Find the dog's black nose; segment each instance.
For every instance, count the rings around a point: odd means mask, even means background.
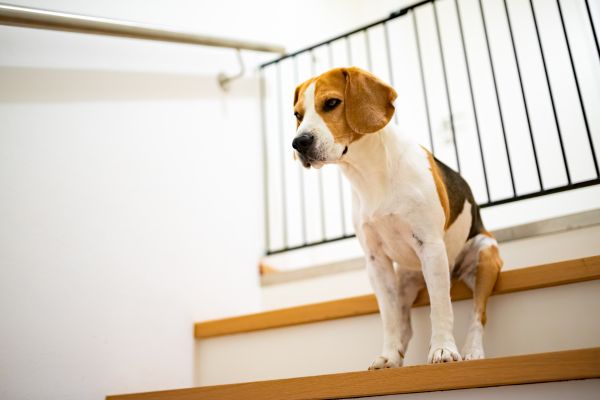
[[[310,148],[314,141],[314,137],[312,134],[304,133],[294,138],[293,142],[292,143],[292,147],[300,153],[304,153]]]

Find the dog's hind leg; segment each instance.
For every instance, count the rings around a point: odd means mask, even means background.
[[[461,266],[464,272],[461,277],[465,282],[473,291],[473,311],[465,342],[461,352],[464,360],[476,359],[480,359],[484,358],[483,340],[483,328],[486,322],[486,307],[488,298],[492,291],[503,263],[500,257],[496,241],[488,234],[480,234],[472,239],[471,248],[467,251],[471,253],[471,257],[465,257],[465,262],[471,261],[471,266]]]

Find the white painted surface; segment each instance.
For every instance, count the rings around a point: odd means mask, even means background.
[[[381,351],[382,330],[379,314],[363,316],[199,340],[196,346],[196,356],[201,361],[195,379],[195,385],[207,385],[366,370],[374,358]],[[595,317],[600,299],[600,280],[490,297],[488,309],[488,320],[484,336],[486,355],[490,357],[535,353],[600,346],[600,322]],[[412,309],[413,330],[414,334],[405,358],[405,365],[423,364],[426,360],[429,341],[429,306]],[[471,299],[454,303],[455,323],[455,336],[460,349],[464,340],[472,303]]]
[[[507,270],[581,257],[600,255],[600,225],[575,230],[500,243],[500,253],[505,262],[502,270]],[[372,292],[366,272],[364,269],[326,275],[308,279],[276,284],[262,287],[262,309],[274,309],[365,294]],[[360,255],[360,251],[352,255]]]
[[[130,391],[134,388],[156,389],[190,384],[193,373],[193,342],[191,332],[193,321],[231,313],[247,312],[258,308],[258,283],[252,265],[260,251],[260,242],[242,239],[257,236],[258,216],[251,211],[261,202],[251,183],[259,169],[244,153],[255,144],[233,124],[225,124],[218,102],[174,101],[167,103],[112,102],[0,105],[0,117],[4,129],[0,135],[0,275],[0,344],[0,398],[13,399],[57,398],[100,398],[110,392]],[[224,167],[215,175],[206,174],[218,165],[220,155],[207,146],[204,139],[207,123],[219,133],[211,145],[224,148],[235,133],[241,145],[228,153],[250,164],[242,171]],[[251,110],[250,99],[230,99],[228,107]],[[197,114],[198,108],[213,112],[214,117]],[[242,179],[236,188],[221,182]],[[243,205],[238,200],[239,190],[247,193]],[[230,292],[240,293],[246,300],[240,303]],[[234,242],[236,253],[224,258]],[[246,121],[253,120],[248,111]]]
[[[504,400],[508,398],[535,400],[561,400],[568,399],[589,400],[597,400],[600,389],[600,379],[590,379],[588,380],[583,380],[522,385],[457,390],[437,392],[369,397],[369,400],[472,400],[485,398],[487,400]]]

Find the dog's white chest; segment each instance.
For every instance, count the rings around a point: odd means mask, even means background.
[[[400,213],[386,213],[362,218],[362,233],[368,249],[374,255],[382,255],[397,263],[402,268],[416,270],[421,269],[421,263],[414,249],[414,243],[422,239],[415,236],[412,222]],[[444,234],[444,241],[450,270],[453,268],[457,257],[465,244],[471,223],[471,206],[466,202],[461,213],[453,224]]]
[[[363,220],[362,229],[365,241],[369,250],[377,255],[382,255],[390,259],[403,268],[418,270],[421,268],[421,264],[410,242],[414,240],[409,223],[398,214],[388,213]]]

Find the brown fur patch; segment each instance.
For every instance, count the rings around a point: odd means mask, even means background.
[[[500,257],[498,247],[493,245],[480,251],[476,274],[476,281],[473,295],[474,301],[475,311],[479,318],[484,326],[487,320],[486,311],[487,300],[491,293],[495,284],[503,263],[502,259]]]
[[[373,75],[366,71],[354,67],[342,69],[346,81],[345,90],[345,111],[346,119],[351,129],[358,134],[367,134],[375,132],[381,129],[387,125],[393,116],[395,109],[393,103],[397,96],[396,91],[391,87]]]
[[[336,69],[327,72],[319,77],[315,83],[315,107],[317,112],[329,129],[336,143],[347,145],[359,139],[361,135],[353,131],[349,125],[346,116],[347,99],[345,98],[346,78],[342,69]],[[323,111],[323,105],[329,98],[336,98],[342,100],[341,104],[331,111]]]
[[[427,155],[430,166],[430,170],[432,174],[435,184],[440,203],[444,212],[445,218],[444,230],[447,230],[451,223],[450,220],[450,205],[447,190],[443,179],[439,169],[435,160],[432,154],[428,150],[424,149]]]
[[[482,222],[478,206],[474,198],[467,182],[455,171],[431,155],[434,160],[439,174],[445,187],[449,206],[449,217],[446,222],[446,228],[450,227],[462,212],[466,201],[471,205],[471,225],[468,236],[469,239],[481,233],[486,232]],[[427,149],[423,149],[428,153]]]
[[[315,82],[314,106],[316,111],[324,121],[332,134],[336,143],[347,145],[359,139],[365,134],[376,132],[384,127],[391,119],[395,110],[393,103],[397,95],[394,89],[371,74],[358,68],[352,67],[350,68],[338,68],[330,70],[319,76],[310,79],[296,88],[294,103],[295,111],[303,115],[306,111],[304,101],[304,93],[310,84]],[[326,101],[333,98],[341,100],[340,104],[332,110],[325,110],[324,105]]]

